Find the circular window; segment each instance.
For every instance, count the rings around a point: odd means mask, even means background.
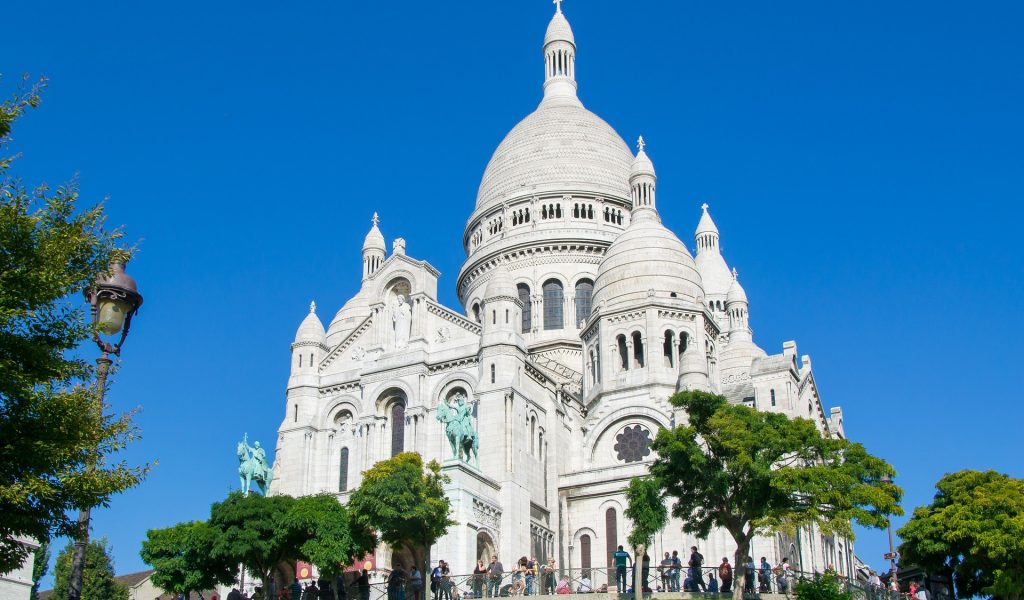
[[[651,454],[650,444],[651,442],[650,431],[639,425],[625,427],[616,437],[616,443],[613,449],[616,451],[618,460],[628,463],[641,461]]]

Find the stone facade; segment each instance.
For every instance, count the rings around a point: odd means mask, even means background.
[[[344,502],[367,468],[399,451],[415,451],[442,463],[451,480],[448,490],[457,523],[431,552],[450,561],[455,572],[470,572],[476,558],[496,551],[508,566],[520,555],[555,558],[560,567],[605,569],[612,548],[625,542],[628,530],[623,492],[630,478],[645,474],[653,457],[648,446],[655,432],[687,418],[667,402],[679,389],[705,389],[760,409],[813,419],[825,436],[843,436],[842,411],[821,404],[808,356],[799,358],[794,342],[785,342],[781,353],[769,355],[752,341],[746,293],[720,253],[718,231],[705,205],[694,238],[695,257],[678,237],[662,225],[657,209],[655,169],[640,140],[636,156],[609,125],[585,108],[576,94],[574,37],[559,8],[544,39],[545,82],[542,103],[506,136],[487,166],[462,242],[468,256],[455,283],[462,310],[446,308],[437,300],[438,270],[406,254],[405,241],[397,238],[389,255],[376,215],[362,250],[362,289],[338,311],[325,331],[313,305],[294,338],[284,420],[279,427],[272,492],[296,495],[331,492]],[[811,532],[756,540],[754,553],[776,563],[787,555],[796,568],[849,570],[852,542]],[[480,443],[478,465],[453,459],[436,407],[461,391],[471,400]],[[674,521],[655,542],[652,556],[697,545],[711,565],[734,551],[724,530],[698,541],[682,534]],[[377,564],[387,564],[394,558],[381,547]]]

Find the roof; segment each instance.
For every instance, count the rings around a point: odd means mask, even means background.
[[[153,569],[146,570],[113,577],[115,581],[129,588],[136,587],[150,577],[156,571]],[[53,594],[54,589],[51,589],[38,592],[37,596],[38,600],[50,600]]]

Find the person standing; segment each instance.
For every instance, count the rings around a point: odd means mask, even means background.
[[[766,559],[766,557],[762,557],[760,563],[758,577],[759,575],[759,588],[760,592],[770,592],[771,588],[771,573],[772,571],[771,566]]]
[[[777,576],[778,593],[788,595],[789,587],[792,575],[787,557],[784,557],[781,564],[776,567],[775,572]]]
[[[649,574],[651,562],[650,557],[645,550],[641,560],[641,590],[645,592],[649,590]]]
[[[299,581],[296,577],[293,582],[289,587],[289,591],[291,595],[291,600],[300,600],[302,595],[303,589]],[[231,598],[229,593],[227,600],[237,600]]]
[[[442,560],[440,563],[441,567],[440,600],[452,600],[452,594],[451,594],[453,583],[451,580],[451,575],[449,566],[446,561]]]
[[[732,589],[733,573],[732,567],[727,557],[723,557],[722,562],[718,568],[721,585],[720,589],[721,593],[731,593]]]
[[[671,585],[673,562],[670,553],[666,551],[659,567],[662,591],[672,592]]]
[[[627,589],[627,572],[628,562],[631,562],[631,558],[628,553],[623,550],[623,546],[619,545],[616,551],[613,555],[614,564],[616,569],[616,584],[618,593],[621,594],[625,593]]]
[[[414,564],[410,572],[408,581],[410,582],[408,586],[412,596],[412,600],[421,600],[421,596],[423,585],[423,575]]]
[[[537,562],[535,557],[531,557],[526,564],[526,571],[525,575],[526,579],[526,595],[533,595],[535,582],[537,571]]]
[[[361,571],[360,575],[357,580],[357,584],[360,598],[360,600],[369,600],[370,596],[370,583],[367,569],[363,568]]]
[[[478,559],[474,568],[472,578],[471,587],[474,598],[482,598],[487,570],[483,560]]]
[[[752,557],[753,556],[747,556],[744,568],[744,589],[745,593],[754,593],[756,574],[756,566]]]
[[[402,588],[405,582],[405,573],[402,568],[401,564],[397,564],[393,570],[387,575],[387,583],[386,587],[388,600],[403,600],[400,598]]]
[[[671,591],[676,592],[680,592],[680,582],[682,567],[682,563],[677,551],[672,551],[672,560],[673,564],[671,580],[671,585],[672,587]]]
[[[227,600],[241,600],[241,594],[237,587],[233,587],[231,591],[226,596]],[[293,593],[293,600],[299,600],[294,597],[294,591]],[[301,586],[299,586],[299,592],[301,595]],[[299,585],[297,579],[295,585]]]
[[[556,586],[556,566],[554,558],[549,558],[546,565],[542,566],[542,592],[551,595],[555,594]]]
[[[691,553],[688,565],[691,571],[690,576],[694,583],[694,591],[697,591],[695,587],[699,587],[702,591],[706,593],[707,589],[703,579],[702,568],[704,557],[698,551],[697,546],[691,546]]]
[[[503,567],[502,563],[498,561],[498,555],[492,555],[490,564],[487,569],[488,579],[488,597],[494,598],[501,596],[501,586],[503,575]]]
[[[718,593],[719,589],[718,582],[714,574],[714,570],[711,570],[708,575],[707,589],[709,593]]]

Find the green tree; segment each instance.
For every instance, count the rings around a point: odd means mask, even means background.
[[[936,484],[937,491],[931,504],[915,509],[911,518],[899,531],[901,559],[908,563],[918,565],[931,572],[952,574],[958,598],[987,595],[1000,599],[1015,600],[1024,598],[1024,481],[993,471],[964,470],[943,476]]]
[[[9,171],[15,157],[7,154],[12,124],[27,110],[38,105],[43,81],[0,103],[0,441],[0,572],[6,572],[23,563],[28,550],[15,540],[21,535],[43,541],[55,535],[74,537],[80,530],[72,508],[105,505],[111,496],[139,484],[147,468],[103,463],[100,457],[113,455],[133,440],[136,432],[129,415],[111,415],[92,386],[93,368],[89,362],[70,354],[93,333],[83,310],[81,291],[107,270],[112,257],[125,257],[121,230],[106,230],[103,206],[80,207],[77,185],[72,184],[52,190],[43,184],[30,189]]]
[[[229,585],[235,579],[237,564],[214,555],[213,549],[217,541],[217,531],[206,522],[195,521],[178,524],[164,529],[154,529],[147,531],[147,539],[143,541],[140,556],[149,565],[155,569],[151,580],[156,586],[168,592],[187,596],[192,592],[199,592],[212,589],[219,584]]]
[[[91,540],[86,547],[85,560],[83,574],[82,595],[83,600],[128,600],[128,588],[115,580],[114,565],[110,555],[110,547],[105,537],[98,540]],[[52,597],[58,599],[66,598],[68,593],[68,585],[74,545],[70,542],[58,555],[55,565],[55,581]]]
[[[304,541],[304,532],[288,526],[288,516],[296,501],[292,496],[280,495],[266,497],[258,494],[243,495],[239,492],[233,492],[227,499],[212,506],[209,524],[214,528],[217,538],[212,555],[216,559],[243,565],[251,572],[259,576],[265,589],[277,564],[301,557],[300,547]]]
[[[365,472],[360,487],[352,493],[348,505],[350,513],[359,525],[378,534],[382,540],[396,550],[405,547],[415,554],[417,547],[423,547],[421,562],[425,565],[424,573],[429,573],[429,548],[456,522],[450,518],[450,504],[442,486],[450,480],[440,472],[440,465],[434,460],[424,467],[422,459],[418,453],[407,452],[379,462]]]
[[[853,600],[853,594],[844,585],[834,573],[827,572],[812,579],[802,579],[795,586],[794,591],[798,600]]]
[[[303,541],[299,549],[300,557],[314,565],[323,577],[332,578],[342,573],[346,566],[375,548],[376,539],[372,532],[355,521],[346,507],[339,503],[336,497],[329,493],[297,498],[286,517],[285,527],[301,532]]]
[[[635,548],[636,563],[643,564],[642,559],[656,534],[666,526],[668,521],[668,513],[660,485],[654,478],[633,478],[626,490],[627,507],[625,513],[632,523],[632,528],[627,538],[628,542]],[[635,569],[634,588],[637,599],[641,598],[643,592],[642,569]]]
[[[31,600],[37,600],[40,582],[48,571],[50,557],[51,557],[49,542],[43,541],[35,552],[33,558],[33,572],[32,577],[33,585],[31,593]]]
[[[903,514],[898,504],[903,492],[895,484],[882,482],[883,476],[895,474],[890,464],[867,453],[863,446],[839,438],[823,436],[811,421],[729,403],[723,396],[698,391],[684,391],[670,398],[673,405],[688,412],[690,423],[659,431],[651,447],[658,455],[651,472],[667,494],[675,498],[671,514],[683,520],[683,531],[705,538],[715,526],[727,530],[736,543],[735,565],[745,564],[753,536],[815,523],[824,532],[853,537],[851,520],[868,527],[885,528],[888,514]],[[742,597],[744,570],[739,568],[733,598]]]

